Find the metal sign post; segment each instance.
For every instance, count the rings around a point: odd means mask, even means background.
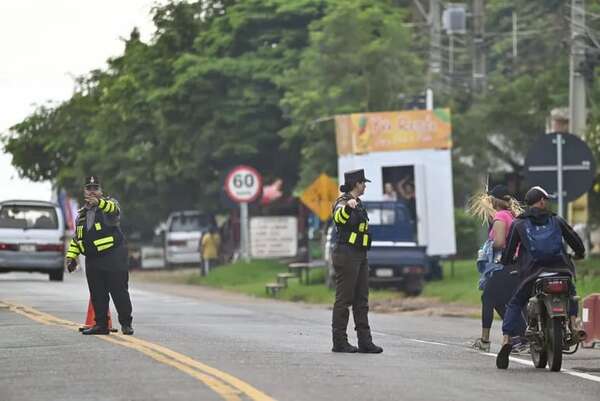
[[[240,238],[241,242],[240,251],[242,259],[247,262],[250,260],[249,243],[249,233],[248,202],[240,202]]]
[[[557,165],[557,186],[558,208],[558,215],[563,218],[564,212],[564,201],[563,178],[563,160],[562,151],[563,139],[561,133],[556,133],[556,143]]]
[[[261,192],[262,188],[262,177],[255,168],[241,165],[234,168],[228,175],[225,181],[225,191],[232,200],[240,204],[240,254],[242,259],[247,262],[250,260],[250,245],[249,222],[248,203],[252,202],[257,199]]]

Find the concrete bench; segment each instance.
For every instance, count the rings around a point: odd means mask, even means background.
[[[267,283],[265,286],[265,291],[267,295],[276,296],[284,286],[282,284],[278,283]]]
[[[302,272],[304,263],[292,263],[288,265],[288,272],[292,274],[295,274],[301,281],[302,276]]]
[[[288,265],[288,271],[297,271],[300,282],[309,285],[310,283],[310,271],[314,269],[323,269],[327,267],[327,264],[325,260],[317,260],[310,262],[298,262],[292,263]],[[301,272],[305,272],[305,278],[304,276]]]
[[[288,280],[292,278],[298,278],[298,275],[294,273],[280,273],[278,274],[277,275],[277,283],[283,285],[285,289],[286,288],[288,287]]]

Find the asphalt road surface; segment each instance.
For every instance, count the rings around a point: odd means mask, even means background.
[[[138,283],[132,280],[131,291],[134,308],[135,336],[82,336],[76,329],[84,321],[88,298],[87,287],[81,273],[68,276],[63,283],[49,282],[46,275],[9,273],[0,276],[0,401],[83,400],[207,400],[307,401],[322,400],[462,400],[600,400],[600,350],[587,350],[565,357],[564,370],[558,373],[532,368],[528,354],[512,358],[508,371],[497,371],[493,355],[474,352],[467,344],[479,334],[479,322],[474,319],[408,316],[400,314],[370,314],[375,342],[385,349],[381,355],[337,354],[330,352],[330,310],[325,308],[249,298],[196,287]],[[495,334],[493,352],[498,351],[498,322],[493,327]],[[352,343],[356,339],[350,329]]]

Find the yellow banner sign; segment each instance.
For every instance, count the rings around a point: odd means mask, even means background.
[[[436,109],[432,111],[426,110],[420,110],[396,112],[364,113],[335,116],[336,128],[336,138],[338,155],[357,154],[386,151],[392,151],[416,149],[448,149],[452,147],[450,109]]]
[[[312,184],[305,189],[300,198],[303,203],[309,208],[323,221],[327,221],[331,216],[331,212],[334,200],[340,195],[337,182],[325,174],[321,174]]]

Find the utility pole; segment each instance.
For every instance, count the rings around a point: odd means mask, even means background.
[[[571,25],[570,29],[571,33],[570,69],[569,108],[569,132],[582,138],[585,136],[587,112],[586,109],[586,80],[582,72],[582,67],[586,58],[585,54],[586,48],[585,39],[587,35],[586,29],[585,6],[585,0],[571,0]],[[587,225],[589,216],[588,209],[588,198],[586,194],[568,205],[568,218],[572,225],[579,223]],[[589,249],[589,244],[586,237],[586,248]]]
[[[585,44],[584,40],[586,35],[585,0],[572,0],[571,11],[571,41],[570,64],[569,120],[569,131],[578,136],[583,137],[585,133],[586,121],[586,84],[585,79],[579,68],[585,60]]]
[[[428,16],[430,28],[430,50],[429,61],[428,88],[432,89],[435,92],[438,87],[438,83],[436,82],[441,71],[441,21],[440,0],[429,0],[429,16]]]
[[[484,92],[486,87],[486,70],[485,37],[485,9],[484,0],[473,0],[473,27],[474,31],[473,48],[473,86],[475,91],[479,93]]]
[[[513,57],[513,62],[516,63],[518,55],[518,18],[517,14],[513,9],[512,16],[512,37],[513,53],[512,51]]]

